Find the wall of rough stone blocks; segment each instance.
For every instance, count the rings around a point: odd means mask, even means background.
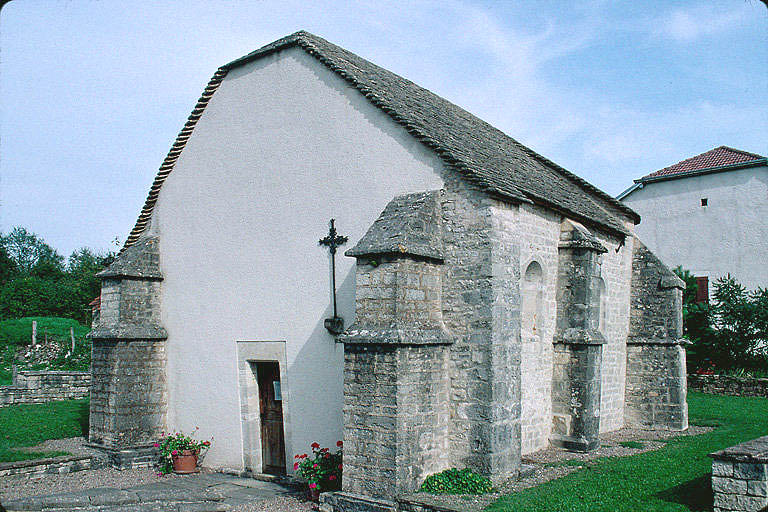
[[[624,408],[626,361],[626,344],[629,328],[630,279],[632,264],[633,238],[628,236],[622,243],[618,238],[603,233],[595,229],[589,229],[593,234],[608,251],[601,256],[601,276],[605,285],[605,298],[601,301],[605,309],[601,331],[605,339],[602,351],[600,421],[600,432],[609,432],[624,427]],[[631,232],[633,228],[631,223],[626,223],[627,229]]]
[[[498,476],[516,470],[519,463],[519,365],[514,364],[515,357],[519,362],[519,350],[515,353],[518,297],[505,304],[501,302],[507,294],[502,277],[506,275],[519,276],[519,263],[512,252],[516,245],[513,232],[506,241],[501,232],[501,210],[507,208],[506,216],[511,216],[513,208],[492,200],[457,176],[446,176],[445,191],[442,206],[445,260],[443,274],[443,321],[456,340],[450,347],[450,366],[451,396],[450,456],[456,467],[468,467],[481,473]],[[507,284],[516,288],[518,283],[515,279]],[[494,401],[505,410],[494,409]]]
[[[361,346],[347,345],[345,349],[344,388],[344,472],[343,485],[345,491],[373,496],[379,495],[382,490],[394,490],[397,435],[395,428],[397,411],[397,371],[396,348],[392,346]]]
[[[626,360],[627,389],[625,394],[627,423],[648,428],[682,430],[688,427],[686,367],[685,349],[679,344],[682,333],[682,282],[656,257],[640,241],[635,242],[632,271],[631,315]]]
[[[91,376],[90,372],[62,371],[20,371],[14,375],[14,382],[8,386],[0,386],[0,406],[24,403],[42,403],[51,401],[77,399],[89,397]]]
[[[531,329],[521,330],[521,453],[524,455],[548,446],[552,425],[551,386],[552,382],[553,342],[556,314],[556,294],[558,255],[558,242],[560,231],[560,215],[533,205],[521,205],[518,210],[516,229],[519,235],[520,267],[521,277],[532,262],[538,263],[542,269],[540,297],[527,297],[524,289],[521,301],[536,300],[540,301],[536,308],[535,332]]]
[[[712,468],[712,474],[713,508],[714,512],[747,511],[761,511],[768,507],[768,464],[764,463],[750,462],[722,461],[714,460]]]
[[[89,441],[112,448],[149,444],[158,438],[165,423],[167,396],[165,384],[165,342],[155,341],[93,340]]]
[[[688,390],[706,393],[739,396],[757,396],[768,397],[768,378],[755,378],[739,377],[724,375],[699,375],[689,374],[687,377]]]

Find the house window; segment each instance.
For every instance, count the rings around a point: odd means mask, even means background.
[[[708,304],[709,300],[708,283],[708,279],[707,275],[702,277],[696,277],[697,290],[696,295],[696,302]]]
[[[708,198],[701,198],[701,206],[704,207],[708,206]]]

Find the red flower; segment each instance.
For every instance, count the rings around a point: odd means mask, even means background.
[[[211,442],[210,444],[210,441],[206,441],[202,443],[205,446],[210,446]]]
[[[329,453],[325,453],[324,458],[330,458],[330,454]]]
[[[337,441],[336,445],[337,447],[341,447],[343,446],[343,442],[340,440],[338,441]]]
[[[318,468],[319,466],[316,462],[314,465],[313,463],[313,468]]]
[[[293,466],[294,470],[297,470],[299,466],[299,463],[297,462],[293,464],[295,465]]]
[[[329,478],[330,481],[332,481],[336,480],[336,476],[334,475],[330,475]]]
[[[152,446],[156,447],[156,448],[160,446],[159,443],[154,443],[154,445]]]
[[[315,442],[311,444],[311,448],[316,449],[320,447],[320,445],[316,442]]]
[[[338,467],[339,470],[342,470],[343,469],[343,465],[341,464],[339,464]]]
[[[309,483],[309,488],[311,489],[313,489],[317,488],[317,484],[315,483]]]
[[[300,455],[296,454],[294,458],[296,459],[300,458]]]

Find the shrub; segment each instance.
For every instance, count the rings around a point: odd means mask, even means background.
[[[452,468],[436,474],[430,475],[421,486],[420,491],[435,494],[483,494],[491,492],[493,488],[490,480],[486,477],[477,474],[467,468],[459,470],[460,469]]]
[[[336,453],[331,453],[329,448],[321,448],[319,443],[315,442],[311,444],[312,454],[311,458],[308,454],[295,455],[294,469],[298,476],[307,480],[310,490],[327,491],[340,490],[343,465],[343,442],[338,440],[337,445],[338,449]]]
[[[695,299],[697,286],[694,278],[689,272],[679,267],[674,271],[686,284],[683,309],[684,321],[684,335],[692,342],[687,350],[690,371],[698,373],[710,373],[736,370],[740,368],[757,371],[768,371],[768,290],[762,289],[750,292],[729,275],[715,280],[713,299],[710,305],[697,303]]]

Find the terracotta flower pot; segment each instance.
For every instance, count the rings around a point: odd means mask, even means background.
[[[179,474],[188,474],[197,472],[197,465],[199,450],[184,450],[176,455],[172,455],[173,468],[173,472]]]
[[[312,489],[308,489],[308,499],[314,502],[318,502],[320,493],[321,492],[319,488],[316,488]]]

